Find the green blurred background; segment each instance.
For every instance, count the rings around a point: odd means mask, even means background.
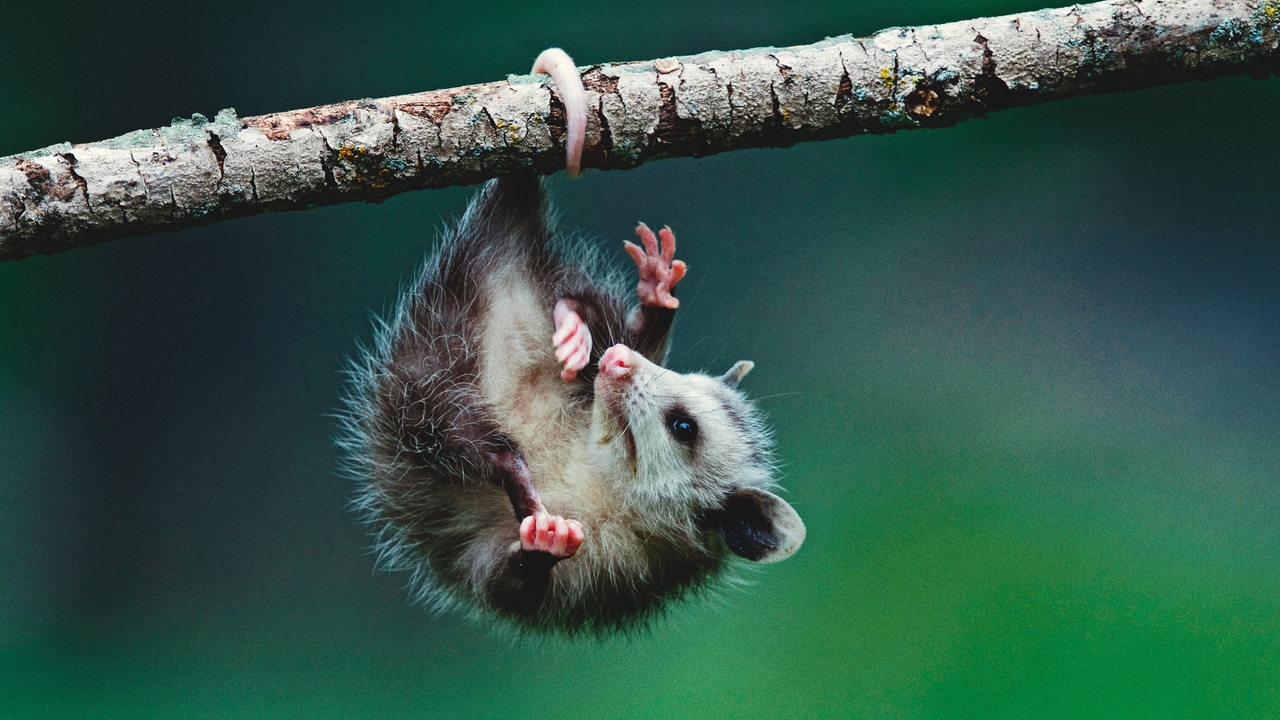
[[[407,602],[403,577],[376,571],[332,442],[345,360],[414,269],[443,220],[462,211],[470,188],[414,193],[382,203],[255,217],[0,266],[0,718],[738,717],[828,718],[1280,718],[1280,246],[1277,242],[1280,80],[1226,79],[1014,110],[949,129],[743,152],[550,181],[566,222],[617,248],[637,219],[673,225],[692,269],[672,361],[680,369],[722,369],[743,356],[758,362],[745,386],[772,415],[789,498],[809,524],[808,544],[790,561],[747,574],[752,584],[684,603],[637,638],[596,641],[513,642],[455,616],[434,616]],[[65,140],[91,141],[232,105],[244,115],[498,79],[525,70],[543,46],[564,45],[581,64],[813,41],[836,34],[1036,9],[1024,2],[522,4],[476,0],[466,3],[31,4],[6,11],[6,70],[0,84],[0,156]]]

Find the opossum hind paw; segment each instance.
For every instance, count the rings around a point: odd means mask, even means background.
[[[675,285],[686,275],[687,267],[683,261],[673,259],[676,245],[674,235],[669,227],[664,227],[656,234],[643,223],[639,223],[635,232],[643,244],[643,248],[631,242],[625,242],[624,247],[635,263],[639,274],[637,292],[642,305],[675,310],[679,305],[679,300],[672,295]]]

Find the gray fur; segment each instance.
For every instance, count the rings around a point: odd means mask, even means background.
[[[789,505],[770,492],[774,470],[768,434],[760,415],[735,387],[749,365],[737,365],[723,378],[679,374],[662,368],[673,310],[628,307],[634,297],[625,280],[606,270],[583,246],[557,247],[546,224],[541,185],[532,175],[515,175],[487,184],[456,228],[449,232],[388,320],[378,325],[374,345],[354,362],[341,442],[360,485],[357,506],[374,531],[381,565],[410,573],[417,596],[436,608],[459,608],[479,617],[502,618],[518,629],[577,634],[631,629],[675,599],[721,575],[730,550],[763,561],[782,559],[800,546],[804,526]],[[577,554],[537,574],[514,567],[520,503],[505,490],[505,467],[495,457],[524,461],[547,512],[582,521],[586,537]],[[562,298],[572,299],[594,337],[591,360],[575,381],[562,382],[551,344],[553,306]],[[595,380],[598,357],[617,342],[646,358],[623,398],[598,399]],[[687,445],[674,441],[664,418],[674,407],[697,418],[698,442]]]

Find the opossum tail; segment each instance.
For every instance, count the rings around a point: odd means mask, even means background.
[[[448,288],[461,272],[472,277],[489,273],[516,258],[529,258],[535,270],[548,268],[552,228],[546,216],[546,199],[541,180],[532,172],[519,172],[488,181],[473,201],[457,225],[445,240],[437,281]]]

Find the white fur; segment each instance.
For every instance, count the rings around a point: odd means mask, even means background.
[[[374,528],[379,564],[410,573],[416,596],[436,609],[457,608],[478,616],[513,620],[515,629],[597,632],[629,628],[665,607],[666,601],[702,587],[723,572],[728,549],[710,520],[731,494],[773,487],[769,435],[759,415],[725,377],[675,373],[638,356],[630,382],[604,387],[598,378],[593,394],[562,380],[552,345],[554,290],[537,285],[520,256],[504,260],[485,274],[476,305],[464,309],[472,324],[427,339],[413,323],[414,312],[434,319],[434,327],[447,327],[434,308],[425,308],[416,300],[428,279],[415,283],[387,322],[379,325],[375,344],[352,365],[353,391],[347,400],[342,443],[348,454],[348,470],[363,482],[355,505]],[[429,340],[449,360],[477,359],[476,378],[459,378],[439,367],[411,381],[444,390],[448,383],[465,383],[471,411],[489,413],[520,448],[546,511],[582,522],[586,536],[577,554],[552,568],[549,588],[536,607],[512,608],[516,582],[508,563],[518,545],[518,526],[505,493],[490,482],[468,476],[467,467],[447,456],[435,455],[433,470],[412,459],[432,448],[400,447],[401,425],[422,416],[408,399],[390,416],[383,415],[373,397],[393,379],[386,369],[406,336]],[[665,416],[674,403],[698,420],[699,438],[694,449],[673,439]],[[618,279],[592,270],[592,275],[610,288]],[[736,384],[746,366],[736,366],[727,378]],[[395,518],[410,511],[412,528]],[[474,222],[478,211],[472,207],[462,223]]]

